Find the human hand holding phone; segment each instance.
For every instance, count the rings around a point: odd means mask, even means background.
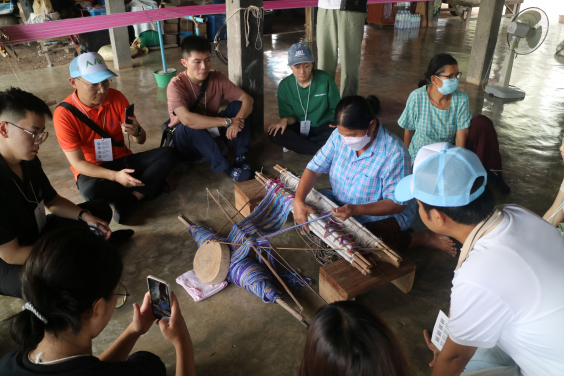
[[[192,344],[189,332],[184,319],[181,313],[177,299],[173,292],[171,294],[171,315],[169,320],[159,320],[158,324],[165,339],[171,343],[176,347],[181,346],[188,346]]]
[[[144,297],[141,307],[136,303],[133,304],[134,311],[133,315],[133,319],[131,325],[133,330],[140,335],[144,334],[149,330],[156,318],[152,310],[150,293],[148,291]]]

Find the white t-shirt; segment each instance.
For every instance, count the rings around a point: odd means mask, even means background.
[[[319,8],[330,9],[340,9],[341,0],[319,0],[318,2],[318,6]]]
[[[564,375],[564,237],[553,227],[541,218],[516,205],[509,205],[502,208],[504,218],[494,230],[477,241],[468,258],[455,273],[452,290],[449,326],[451,340],[460,345],[489,348],[497,345],[517,363],[525,376],[535,376]]]

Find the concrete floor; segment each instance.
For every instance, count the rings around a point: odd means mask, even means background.
[[[281,307],[262,303],[260,299],[232,285],[214,297],[196,304],[175,281],[176,277],[190,269],[196,249],[193,239],[176,217],[180,211],[197,223],[219,229],[227,220],[205,193],[205,188],[217,189],[233,200],[233,182],[222,174],[212,174],[207,163],[191,165],[187,174],[170,176],[172,193],[143,204],[129,227],[136,230],[134,238],[121,248],[125,265],[123,281],[132,295],[128,303],[140,302],[146,290],[145,276],[151,274],[169,281],[177,295],[195,346],[196,367],[199,375],[296,375],[299,366],[306,330]],[[449,52],[458,59],[463,76],[460,90],[469,94],[473,115],[484,114],[493,119],[499,136],[506,180],[514,191],[508,196],[498,196],[498,203],[518,203],[541,215],[551,205],[564,174],[558,149],[564,126],[564,59],[553,56],[557,44],[564,36],[564,25],[553,22],[545,42],[535,53],[516,58],[511,83],[528,93],[524,101],[504,104],[484,97],[484,92],[464,82],[474,35],[475,21],[465,34],[458,19],[441,19],[437,29],[422,29],[407,37],[389,29],[366,26],[363,44],[360,91],[362,95],[376,94],[382,103],[381,121],[398,136],[402,133],[396,122],[404,108],[406,99],[421,78],[431,57],[438,52]],[[390,284],[356,298],[377,311],[400,336],[416,375],[428,374],[431,357],[422,336],[422,329],[432,329],[438,310],[448,311],[451,282],[456,261],[442,252],[418,248],[407,253],[418,265],[413,291],[406,295]],[[135,152],[157,147],[160,140],[161,123],[168,117],[164,90],[156,87],[152,71],[160,66],[160,54],[154,52],[135,61],[135,68],[121,73],[113,87],[121,90],[136,107],[136,115],[148,133],[147,145],[132,147]],[[265,126],[277,119],[276,90],[281,79],[290,73],[286,65],[287,48],[304,37],[300,33],[264,37],[265,62]],[[4,76],[0,84],[2,90],[10,86],[20,86],[47,100],[60,101],[71,93],[67,66],[26,72],[21,86],[13,75]],[[53,134],[41,148],[40,157],[47,175],[60,194],[78,203],[83,201],[73,182],[68,163]],[[310,157],[283,152],[265,138],[256,143],[250,157],[254,166],[272,174],[276,162],[300,174]],[[163,359],[172,376],[175,365],[174,349],[154,326],[133,349],[153,351]],[[94,354],[100,354],[131,321],[132,311],[127,306],[115,312],[109,325],[94,343]],[[298,251],[286,251],[285,256],[308,277],[317,279],[319,266],[311,255]],[[304,314],[310,321],[322,303],[313,293],[302,287],[296,294],[305,308]],[[502,24],[492,68],[494,80],[498,78],[503,58],[508,50],[505,38],[506,19]],[[23,302],[15,298],[0,297],[0,320],[20,311]],[[9,338],[8,326],[3,320],[0,324],[0,356],[12,350],[14,345]],[[274,239],[277,246],[304,246],[293,231]],[[166,54],[169,64],[180,70],[179,49],[169,49]],[[226,68],[214,56],[213,67],[226,73]],[[324,178],[317,187],[328,188],[328,181]],[[115,230],[123,227],[112,222],[111,227]],[[423,228],[418,218],[415,230]],[[47,129],[54,131],[50,122]]]

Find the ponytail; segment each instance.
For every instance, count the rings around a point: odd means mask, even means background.
[[[450,65],[457,65],[458,63],[454,57],[449,54],[443,53],[434,56],[429,63],[428,68],[424,75],[426,77],[418,82],[418,88],[426,85],[431,84],[431,77],[445,71],[445,66]]]
[[[370,124],[373,120],[377,120],[377,116],[380,111],[380,101],[376,96],[371,95],[366,98],[359,96],[349,96],[342,99],[337,105],[335,111],[335,125],[340,125],[352,130],[360,129],[364,130],[369,128]]]
[[[45,336],[45,332],[57,334],[71,329],[77,335],[82,327],[82,314],[92,309],[95,302],[101,298],[109,300],[121,277],[123,266],[119,256],[114,248],[108,245],[106,241],[86,227],[60,229],[43,237],[35,244],[22,270],[22,291],[26,309],[11,317],[10,335],[16,344],[25,352],[35,349]]]

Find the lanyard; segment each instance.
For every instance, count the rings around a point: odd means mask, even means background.
[[[204,116],[207,116],[207,90],[204,94],[204,98],[205,110],[202,108],[201,103],[202,102],[198,103],[198,104],[203,113]],[[195,98],[197,99],[197,96],[194,89],[191,81],[186,72],[186,75],[190,83],[191,88],[193,92]]]
[[[89,115],[88,114],[82,106],[78,100],[75,100],[75,93],[73,93],[73,102],[78,105],[83,113],[90,119]],[[105,130],[105,123],[107,111],[105,106],[104,109],[104,115],[103,128],[101,129]]]
[[[298,96],[299,97],[301,106],[305,116],[304,121],[307,121],[307,114],[309,107],[310,98],[311,88],[313,81],[313,76],[309,86],[308,97],[308,99],[306,109],[304,109],[299,90],[297,80],[296,78],[296,84]]]
[[[31,203],[35,203],[39,205],[39,204],[38,200],[34,191],[34,189],[30,180],[30,185],[35,198],[35,201],[32,201],[28,199],[19,186],[16,181],[12,178],[13,181],[20,191],[26,200],[27,201]]]

